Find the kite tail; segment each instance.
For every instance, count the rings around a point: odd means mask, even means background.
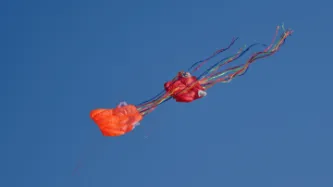
[[[277,25],[276,34],[274,37],[271,45],[267,47],[264,51],[258,52],[252,55],[246,63],[244,64],[232,67],[220,72],[212,74],[208,77],[202,81],[203,86],[207,89],[219,82],[226,83],[230,82],[234,77],[239,76],[240,76],[246,73],[251,63],[255,62],[256,60],[270,56],[276,53],[285,42],[285,41],[293,32],[291,29],[285,30],[283,24],[282,26],[283,32],[281,35],[279,40],[275,43],[275,40],[277,35],[280,28],[281,27]]]
[[[203,81],[205,80],[203,79],[210,79],[208,78],[214,76],[215,73],[214,72],[218,71],[221,67],[234,61],[241,57],[253,47],[260,44],[261,43],[255,43],[246,48],[245,49],[246,45],[242,48],[235,54],[226,58],[223,59],[218,62],[212,66],[197,78]],[[263,44],[262,44],[260,45],[267,46]]]
[[[216,51],[210,56],[207,58],[203,60],[201,60],[193,64],[187,71],[192,73],[196,71],[202,67],[200,66],[202,66],[206,63],[211,59],[218,55],[219,54],[231,48],[231,46],[240,38],[236,37],[238,38],[233,38],[231,42],[228,47],[220,49]]]
[[[167,91],[163,90],[158,94],[154,96],[154,97],[150,99],[140,103],[140,104],[137,105],[137,107],[146,106],[157,101],[158,100],[165,96],[166,92]],[[176,80],[176,77],[172,79],[173,82],[177,81]]]
[[[156,109],[157,106],[171,99],[173,97],[171,97],[173,93],[166,92],[165,90],[151,99],[140,104],[136,106],[138,110],[143,116],[146,115]],[[176,77],[172,80],[172,84],[176,81]]]
[[[141,115],[145,116],[146,115],[150,113],[157,108],[157,106],[171,99],[171,94],[166,93],[157,98],[149,102],[139,106],[137,106],[137,108]]]

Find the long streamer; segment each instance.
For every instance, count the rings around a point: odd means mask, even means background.
[[[218,55],[219,54],[231,48],[231,46],[240,38],[238,37],[235,38],[234,37],[228,47],[219,49],[220,50],[215,51],[212,55],[207,58],[203,60],[201,60],[195,63],[189,68],[188,67],[188,72],[194,73],[194,72],[198,70],[206,63],[211,59]]]
[[[250,65],[251,64],[257,60],[260,59],[270,56],[276,53],[281,47],[285,42],[285,41],[293,32],[291,29],[285,30],[283,24],[282,26],[283,32],[281,35],[279,40],[275,43],[276,37],[281,26],[277,26],[276,30],[276,34],[273,39],[272,44],[269,46],[263,51],[258,52],[253,54],[246,63],[236,66],[232,67],[220,72],[212,74],[202,81],[204,87],[207,89],[214,85],[215,84],[220,82],[225,83],[227,83],[237,76],[240,76],[246,73]]]

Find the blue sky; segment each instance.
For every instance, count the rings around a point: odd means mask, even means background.
[[[1,2],[1,69],[1,122],[0,187],[98,187],[102,186],[127,187],[133,186],[154,187],[203,187],[208,186],[253,187],[331,187],[333,183],[333,137],[331,68],[333,68],[331,56],[333,27],[330,1],[291,1],[243,0],[221,1],[214,0],[200,1],[153,0],[137,1],[76,0],[38,1],[5,0]],[[137,104],[157,94],[163,87],[163,83],[172,78],[176,72],[209,55],[218,48],[227,46],[233,36],[241,37],[231,50],[216,59],[234,53],[241,46],[258,41],[269,44],[274,34],[276,25],[283,23],[295,31],[278,53],[271,57],[256,62],[244,76],[237,78],[231,83],[217,85],[208,91],[208,97],[189,104],[182,104],[170,101],[162,105],[142,121],[140,126],[125,136],[114,138],[103,137],[89,117],[89,112],[95,108],[112,108],[122,101]],[[234,63],[243,63],[247,55]],[[73,169],[79,166],[73,176]]]

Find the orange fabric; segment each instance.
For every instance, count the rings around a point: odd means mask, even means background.
[[[187,77],[182,77],[178,76],[178,79],[175,81],[170,81],[165,83],[164,86],[165,90],[170,93],[175,93],[171,96],[178,102],[191,102],[195,100],[200,98],[198,95],[198,91],[201,90],[206,90],[199,84],[201,83],[197,82],[196,83],[197,79],[195,76]],[[185,89],[188,89],[185,91],[184,90],[181,94],[180,92]],[[191,87],[190,89],[189,89],[186,88]],[[194,84],[194,85],[191,84],[195,83]]]
[[[96,109],[91,111],[90,116],[100,129],[103,135],[106,136],[120,136],[133,130],[134,129],[134,125],[143,119],[143,116],[138,112],[137,108],[133,105],[125,105],[127,106],[123,106],[112,109]]]

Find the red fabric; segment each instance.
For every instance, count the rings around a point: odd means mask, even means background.
[[[104,136],[120,136],[125,134],[133,130],[135,125],[136,124],[143,119],[143,116],[138,112],[137,108],[133,105],[125,105],[127,106],[123,106],[111,109],[96,109],[91,111],[90,116],[100,129],[101,131]]]
[[[201,90],[206,90],[199,84],[201,83],[197,82],[196,83],[197,79],[195,76],[185,77],[178,76],[178,79],[175,81],[169,81],[164,84],[164,87],[167,92],[172,93],[173,93],[172,96],[177,102],[191,102],[195,100],[200,98],[198,95],[198,91]],[[188,87],[192,87],[181,93],[180,92]],[[194,84],[194,85],[191,84],[195,83]]]

